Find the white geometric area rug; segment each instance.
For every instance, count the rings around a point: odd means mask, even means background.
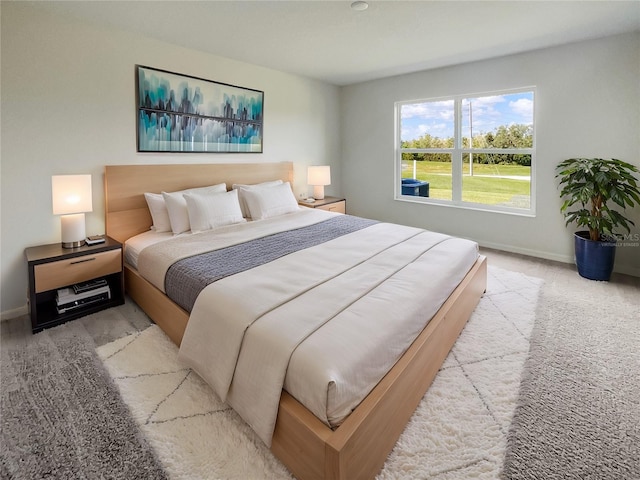
[[[490,266],[487,291],[406,428],[379,475],[378,479],[497,479],[502,468],[507,434],[517,399],[521,371],[529,349],[529,336],[533,327],[536,303],[543,280]],[[120,390],[122,397],[154,449],[171,479],[293,479],[286,469],[233,411],[219,400],[209,387],[196,375],[177,361],[178,348],[154,325],[145,330],[100,347],[97,351]]]

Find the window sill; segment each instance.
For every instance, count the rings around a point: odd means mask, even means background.
[[[521,209],[506,207],[492,206],[481,204],[477,204],[466,202],[462,202],[444,201],[430,198],[401,195],[396,195],[394,200],[404,202],[420,204],[439,207],[454,208],[459,209],[511,215],[523,217],[535,218],[536,216],[535,209]]]

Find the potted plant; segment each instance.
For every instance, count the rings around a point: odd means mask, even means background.
[[[638,173],[638,167],[617,159],[583,158],[571,158],[558,164],[556,178],[560,178],[559,186],[561,189],[560,196],[565,199],[560,209],[566,219],[566,225],[574,222],[580,227],[585,227],[589,230],[575,232],[575,256],[579,274],[586,278],[597,280],[609,280],[613,267],[617,237],[615,230],[621,227],[630,233],[630,225],[636,225],[617,210],[610,208],[609,201],[613,202],[622,209],[640,204],[640,192],[634,173]]]

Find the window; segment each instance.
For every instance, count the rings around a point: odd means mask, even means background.
[[[527,214],[534,213],[533,191],[535,158],[534,125],[534,88],[514,91],[460,96],[448,98],[396,103],[397,128],[396,199]]]

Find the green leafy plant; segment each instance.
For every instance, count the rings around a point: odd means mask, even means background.
[[[567,225],[574,222],[579,226],[588,228],[591,240],[598,241],[604,236],[614,236],[616,228],[621,227],[630,233],[630,225],[635,225],[634,222],[624,216],[617,210],[609,208],[608,202],[611,201],[623,209],[640,203],[640,190],[633,174],[638,172],[638,168],[633,165],[617,159],[583,158],[574,158],[565,160],[557,165],[557,173],[556,178],[560,178],[559,187],[562,187],[559,195],[565,199],[560,211],[565,215]],[[580,208],[571,209],[575,204]]]

